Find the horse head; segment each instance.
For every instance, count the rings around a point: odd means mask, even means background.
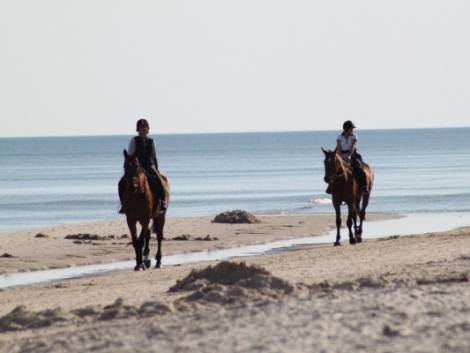
[[[332,183],[337,176],[343,176],[346,180],[349,174],[347,166],[340,156],[337,154],[335,150],[331,151],[332,150],[326,150],[322,147],[321,149],[325,156],[324,163],[325,174],[324,177],[324,181],[328,183]]]
[[[140,175],[142,171],[138,158],[134,155],[128,154],[127,150],[123,150],[124,160],[124,176],[129,190],[134,193],[138,191],[142,191],[142,186],[140,182]]]
[[[321,149],[325,157],[324,162],[324,170],[325,172],[324,177],[324,181],[327,183],[332,183],[335,176],[337,172],[337,166],[335,158],[335,151],[327,150],[326,150],[322,147]]]

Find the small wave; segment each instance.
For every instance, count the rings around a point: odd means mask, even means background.
[[[323,205],[327,205],[331,204],[331,199],[329,198],[317,198],[315,199],[311,199],[310,201],[311,203]]]

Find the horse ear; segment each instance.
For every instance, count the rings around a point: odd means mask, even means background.
[[[126,149],[124,149],[123,152],[124,157],[127,158],[128,157],[128,153]]]
[[[326,156],[328,152],[322,147],[321,148],[322,151],[325,155]]]

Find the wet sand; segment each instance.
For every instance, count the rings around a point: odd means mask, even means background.
[[[6,289],[0,292],[0,352],[172,352],[176,351],[233,352],[259,351],[266,352],[344,351],[373,352],[405,351],[410,352],[468,352],[470,348],[470,227],[448,232],[373,240],[357,245],[306,247],[293,251],[241,259],[247,264],[240,266],[239,261],[190,264],[142,272],[123,272],[29,287]]]
[[[126,223],[122,221],[108,221],[79,224],[71,224],[20,232],[0,234],[0,274],[76,266],[130,260],[134,260],[134,252]],[[261,223],[251,224],[230,224],[212,223],[212,217],[168,218],[165,230],[165,240],[163,244],[163,255],[180,254],[204,250],[231,248],[238,246],[264,243],[272,241],[319,235],[333,228],[334,218],[330,215],[280,215],[278,216],[257,216]],[[369,220],[385,219],[396,217],[391,215],[371,214]],[[156,235],[152,234],[151,253],[151,259],[156,255]],[[4,253],[12,257],[1,257]]]

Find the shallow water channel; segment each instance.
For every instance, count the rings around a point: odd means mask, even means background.
[[[171,266],[205,261],[224,260],[236,257],[245,257],[294,250],[304,246],[332,246],[337,231],[333,230],[324,235],[305,237],[226,249],[204,251],[163,256],[162,266]],[[444,231],[470,225],[470,213],[451,213],[447,214],[410,214],[402,218],[364,223],[364,240],[382,238],[395,235],[399,236]],[[116,271],[129,271],[133,269],[136,261],[123,261],[114,263],[80,266],[57,269],[0,275],[0,288],[4,288],[29,285],[78,278],[103,274]],[[342,244],[349,246],[347,232],[344,228],[342,232]]]

